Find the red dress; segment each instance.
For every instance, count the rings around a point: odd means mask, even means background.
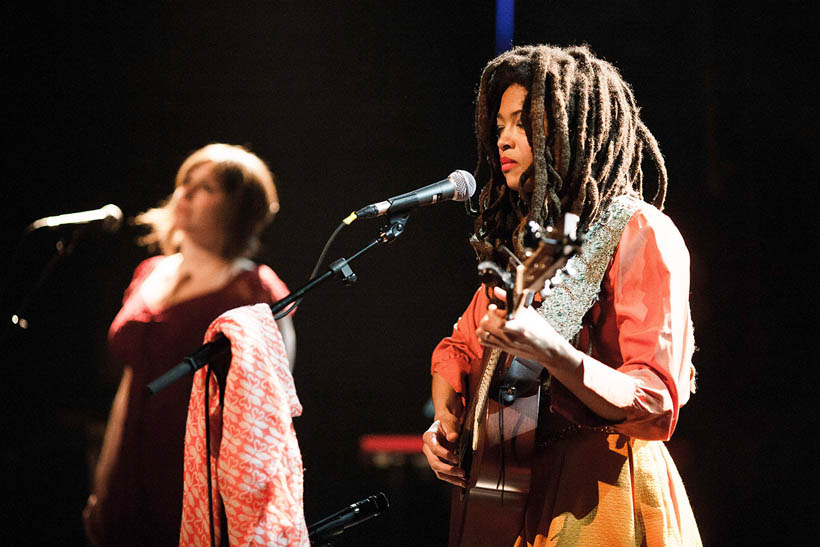
[[[124,367],[124,379],[114,404],[126,408],[119,423],[109,422],[96,476],[95,484],[104,545],[178,545],[182,505],[184,436],[192,377],[187,375],[154,396],[148,394],[145,385],[171,368],[200,346],[207,328],[214,319],[227,310],[250,304],[275,302],[289,293],[287,287],[269,267],[262,265],[240,272],[222,288],[160,309],[151,309],[142,298],[138,289],[154,269],[166,257],[158,256],[146,260],[137,267],[132,281],[125,293],[123,305],[109,329],[109,346],[113,359]]]
[[[533,465],[533,481],[523,529],[517,545],[701,545],[697,527],[680,477],[662,442],[671,438],[682,406],[687,402],[695,376],[691,360],[694,347],[689,306],[689,255],[681,236],[669,218],[650,206],[644,206],[629,219],[603,280],[598,299],[585,317],[578,348],[591,348],[582,366],[584,384],[610,403],[626,411],[626,420],[613,425],[594,414],[555,379],[550,386],[550,412],[545,429],[557,430],[572,423],[590,428],[544,443]],[[440,342],[432,356],[432,372],[440,374],[459,393],[464,393],[465,375],[479,371],[483,349],[474,333],[489,304],[482,287],[454,326],[453,334]],[[593,431],[592,427],[611,426],[617,434]]]

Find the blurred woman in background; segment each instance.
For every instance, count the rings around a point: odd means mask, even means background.
[[[253,263],[249,258],[257,248],[259,234],[280,208],[272,175],[263,161],[243,147],[225,144],[211,144],[192,153],[177,170],[175,191],[165,203],[140,215],[136,220],[152,230],[141,242],[159,247],[163,254],[144,260],[136,269],[119,312],[111,325],[108,338],[111,356],[123,372],[108,421],[91,494],[83,516],[87,534],[93,543],[101,545],[178,545],[182,505],[184,437],[192,376],[183,377],[154,397],[144,387],[200,346],[208,325],[224,311],[245,305],[277,301],[290,292],[270,267]],[[292,369],[295,356],[295,333],[290,315],[277,321]]]

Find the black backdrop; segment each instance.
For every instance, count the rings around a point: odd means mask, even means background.
[[[131,217],[170,193],[174,172],[187,153],[211,141],[246,144],[270,163],[278,181],[282,207],[259,256],[295,289],[305,281],[329,233],[352,209],[474,167],[473,98],[481,67],[494,53],[493,3],[255,2],[242,8],[188,3],[161,6],[3,7],[4,117],[8,145],[3,146],[3,322],[17,308],[54,252],[60,233],[35,233],[20,242],[24,227],[36,218],[116,203]],[[670,177],[667,211],[682,231],[692,254],[692,304],[699,350],[700,390],[684,410],[670,449],[676,457],[707,544],[791,543],[816,502],[811,487],[816,442],[811,369],[799,325],[811,325],[814,214],[808,205],[817,187],[816,90],[810,86],[817,45],[816,22],[794,2],[740,10],[723,3],[587,2],[540,1],[517,5],[515,42],[586,43],[621,68],[665,154]],[[309,295],[296,316],[299,344],[295,378],[305,412],[295,423],[306,465],[305,510],[309,522],[382,489],[394,504],[391,513],[351,531],[339,545],[440,545],[446,540],[447,491],[429,473],[410,464],[390,470],[377,470],[358,457],[358,440],[364,433],[417,434],[426,427],[429,352],[464,308],[477,282],[467,238],[471,224],[457,204],[418,210],[400,241],[369,253],[353,264],[360,281],[350,289],[332,281]],[[117,377],[105,371],[105,334],[135,265],[147,255],[134,244],[135,231],[127,227],[115,235],[87,233],[34,294],[26,314],[31,328],[3,339],[0,532],[17,544],[83,545],[79,514],[88,492],[88,457],[93,451],[94,425],[105,419]],[[341,234],[328,258],[347,256],[377,234],[379,222],[359,221]]]

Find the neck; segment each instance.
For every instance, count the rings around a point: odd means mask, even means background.
[[[189,271],[200,268],[221,268],[229,266],[233,261],[224,257],[212,249],[198,244],[185,237],[180,246],[181,267]]]

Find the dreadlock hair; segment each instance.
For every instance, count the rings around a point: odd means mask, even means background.
[[[501,264],[507,264],[507,258],[497,249],[500,244],[511,246],[516,255],[523,256],[522,231],[530,220],[546,225],[555,225],[568,211],[580,217],[579,228],[584,230],[597,220],[614,198],[627,193],[643,199],[643,174],[641,166],[644,149],[648,150],[657,172],[657,189],[651,203],[662,210],[666,194],[667,174],[663,158],[656,140],[641,120],[632,90],[614,66],[594,56],[586,45],[563,48],[546,45],[518,46],[491,60],[482,72],[476,103],[475,122],[478,158],[476,179],[484,162],[489,168],[489,179],[480,193],[474,233],[471,242],[480,260],[491,259]],[[495,120],[503,93],[512,84],[518,84],[528,90],[521,117],[533,154],[533,165],[523,174],[519,188],[523,189],[525,180],[534,179],[532,194],[507,189],[501,169],[495,131]]]

